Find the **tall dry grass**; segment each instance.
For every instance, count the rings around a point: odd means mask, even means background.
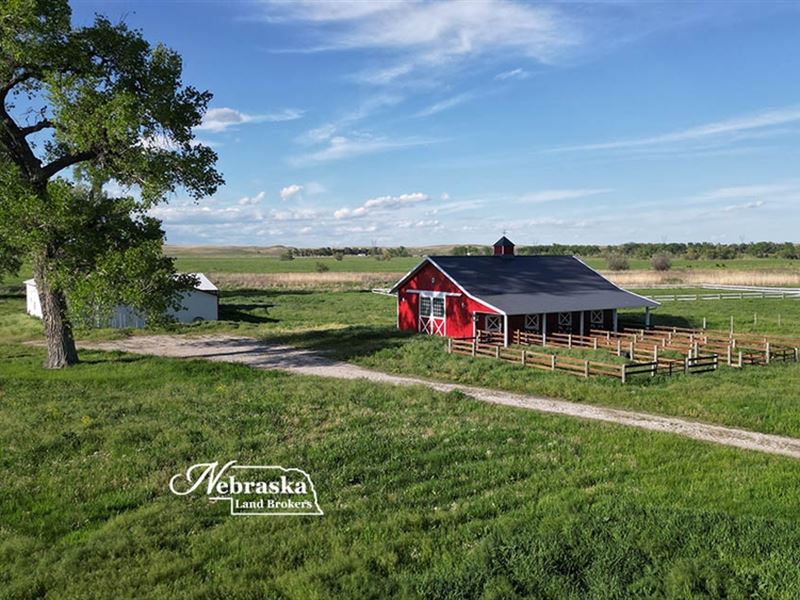
[[[800,286],[800,270],[735,270],[713,269],[681,269],[664,272],[649,270],[636,270],[620,272],[605,271],[601,272],[616,284],[628,287],[647,287],[657,285],[688,285],[711,284],[772,286]],[[363,289],[375,287],[388,287],[400,279],[404,273],[358,272],[329,272],[319,273],[209,273],[210,278],[222,288],[233,289],[253,288],[258,289],[270,288],[287,289]]]
[[[800,270],[781,269],[757,270],[692,269],[683,269],[663,272],[649,270],[639,270],[620,272],[602,271],[603,275],[619,285],[630,287],[647,287],[655,285],[667,285],[671,284],[686,285],[712,284],[733,285],[778,286],[800,286]]]

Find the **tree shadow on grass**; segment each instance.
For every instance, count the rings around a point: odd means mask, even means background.
[[[305,348],[323,353],[329,357],[345,361],[355,358],[371,355],[384,349],[400,347],[410,339],[412,333],[397,330],[392,327],[384,326],[352,326],[339,329],[330,329],[308,330],[297,332],[289,332],[269,337],[270,343],[282,344]]]

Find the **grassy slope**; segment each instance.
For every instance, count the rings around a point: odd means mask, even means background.
[[[243,366],[85,353],[85,363],[64,373],[40,371],[41,350],[7,345],[0,352],[0,524],[0,595],[11,597],[188,597],[373,598],[423,596],[429,598],[598,597],[687,596],[734,597],[796,597],[800,590],[796,559],[800,549],[798,462],[714,446],[670,436],[498,407],[423,389],[398,389],[360,382],[334,382],[251,370]],[[202,458],[302,467],[312,475],[326,516],[295,518],[230,517],[225,506],[211,504],[201,497],[174,497],[167,490],[168,477]]]

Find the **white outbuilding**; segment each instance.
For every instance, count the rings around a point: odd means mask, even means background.
[[[182,307],[178,311],[169,309],[168,314],[180,323],[189,323],[201,321],[218,321],[219,289],[202,273],[192,273],[199,281],[193,290],[183,294],[181,301]],[[120,305],[112,312],[108,326],[112,328],[143,328],[146,324],[146,318],[131,307]],[[34,279],[25,280],[27,313],[35,317],[42,318],[42,311],[36,283]]]

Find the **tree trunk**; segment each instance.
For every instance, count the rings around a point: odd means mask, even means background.
[[[56,369],[67,367],[78,363],[78,357],[75,343],[71,327],[66,315],[66,299],[62,290],[51,287],[48,281],[47,264],[47,259],[41,256],[34,266],[34,277],[36,284],[43,316],[44,330],[48,352],[45,368]]]

